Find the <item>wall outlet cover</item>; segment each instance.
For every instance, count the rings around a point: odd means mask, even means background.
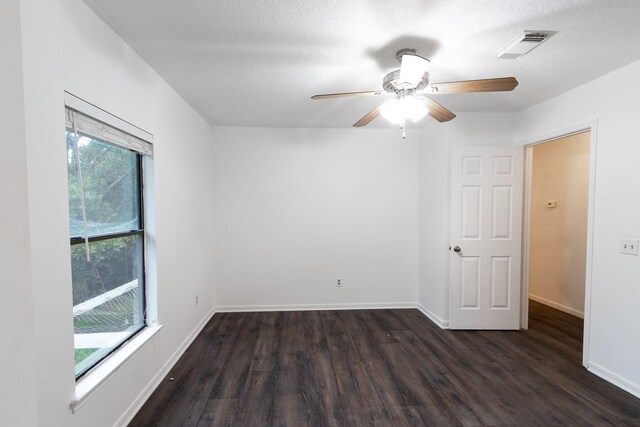
[[[625,254],[638,256],[639,253],[638,248],[639,243],[639,239],[622,238],[620,242],[620,253]]]

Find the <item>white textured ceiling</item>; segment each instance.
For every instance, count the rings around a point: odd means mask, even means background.
[[[640,0],[241,0],[84,0],[145,59],[212,125],[233,126],[323,127],[348,127],[382,101],[376,97],[311,101],[312,94],[348,91],[379,90],[384,74],[398,67],[394,53],[401,48],[412,48],[431,60],[431,82],[515,76],[521,84],[511,93],[438,95],[433,98],[454,112],[494,112],[517,111],[552,97],[640,58]],[[524,30],[550,30],[559,32],[528,55],[517,60],[498,60],[493,54]],[[370,127],[392,127],[379,117]]]

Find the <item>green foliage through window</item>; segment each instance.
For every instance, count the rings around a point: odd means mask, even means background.
[[[144,326],[144,242],[141,191],[141,155],[122,147],[81,134],[77,137],[69,128],[66,134],[68,172],[70,233],[74,316],[76,377],[80,376]],[[90,260],[86,256],[85,227],[87,232]],[[83,219],[82,196],[84,192],[86,224]]]

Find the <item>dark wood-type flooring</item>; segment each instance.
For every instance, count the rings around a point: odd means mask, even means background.
[[[382,310],[232,313],[216,314],[132,421],[133,426],[225,425],[242,426],[358,426],[539,425],[543,426],[640,425],[640,400],[590,373],[581,366],[582,320],[531,301],[529,331],[457,331],[441,330],[417,310]]]

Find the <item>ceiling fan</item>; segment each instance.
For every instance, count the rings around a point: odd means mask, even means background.
[[[412,49],[401,49],[396,54],[396,58],[401,64],[400,69],[393,71],[385,76],[383,80],[383,87],[385,94],[381,91],[370,91],[338,93],[315,95],[310,98],[315,100],[359,96],[395,95],[394,99],[385,102],[368,113],[352,126],[357,127],[365,126],[380,115],[384,117],[391,122],[400,125],[404,131],[406,120],[415,122],[428,114],[441,123],[454,119],[455,114],[425,95],[484,92],[511,91],[519,84],[514,77],[510,77],[438,83],[429,84],[429,74],[427,70],[429,60],[417,55],[416,50]]]

